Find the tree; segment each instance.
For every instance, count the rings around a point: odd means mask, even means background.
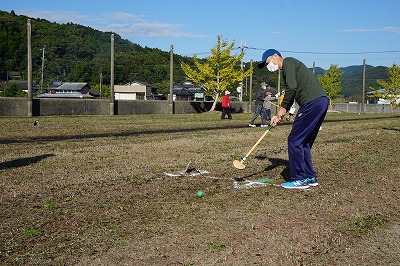
[[[110,86],[107,84],[102,84],[101,89],[100,91],[100,84],[96,84],[91,87],[94,89],[95,89],[101,93],[101,97],[104,98],[110,98]]]
[[[332,100],[340,94],[341,90],[342,90],[341,85],[340,77],[341,77],[343,73],[339,70],[337,65],[332,64],[328,70],[323,73],[323,75],[318,75],[318,78],[321,84],[328,96],[330,103],[330,107],[332,104]]]
[[[376,89],[371,87],[370,88],[372,91],[372,97],[376,98],[389,99],[392,105],[392,108],[394,108],[400,104],[400,68],[398,65],[394,64],[392,66],[388,68],[389,76],[389,82],[382,80],[378,79],[377,82],[380,87],[380,88]]]
[[[12,84],[7,86],[4,88],[3,95],[1,96],[6,97],[27,97],[27,93],[22,90],[19,86],[15,84]]]
[[[217,44],[211,51],[212,55],[205,58],[204,64],[201,64],[195,54],[193,58],[195,69],[192,69],[190,65],[186,63],[181,63],[181,67],[185,74],[187,80],[191,81],[205,90],[208,95],[214,96],[215,101],[210,111],[214,110],[217,102],[225,90],[232,91],[233,89],[238,87],[245,78],[251,75],[253,69],[250,69],[243,71],[238,67],[244,55],[243,51],[237,56],[230,56],[231,51],[234,46],[234,42],[228,45],[227,41],[221,41],[221,36],[218,36]]]

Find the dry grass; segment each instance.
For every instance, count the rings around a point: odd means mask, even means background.
[[[264,129],[246,127],[252,114],[235,114],[233,121],[219,120],[219,113],[180,115],[78,117],[0,118],[1,161],[0,166],[1,207],[0,214],[0,260],[3,265],[396,265],[400,259],[400,196],[399,192],[400,170],[400,120],[398,115],[348,114],[329,113],[313,149],[313,160],[321,185],[306,191],[288,191],[272,184],[249,189],[234,189],[232,178],[242,178],[250,180],[267,177],[279,185],[288,174],[286,139],[291,127],[289,122],[275,128],[250,157],[243,171],[232,168],[232,161],[241,158],[262,134]],[[210,172],[202,175],[192,176],[168,177],[165,172],[182,172],[191,159],[191,167]],[[205,190],[204,198],[195,197],[198,189]],[[35,119],[40,120],[40,127],[32,126]]]

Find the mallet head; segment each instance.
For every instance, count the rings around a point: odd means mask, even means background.
[[[233,162],[233,166],[237,169],[241,169],[239,170],[245,169],[245,165],[243,164],[243,160],[239,161],[240,160],[234,160]]]

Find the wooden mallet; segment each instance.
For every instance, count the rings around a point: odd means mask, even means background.
[[[263,134],[250,150],[248,152],[240,161],[238,160],[234,160],[233,162],[233,166],[236,168],[241,170],[245,168],[244,162],[247,158],[259,144],[263,139],[270,131],[273,127],[272,124],[268,126],[266,132],[263,133]]]

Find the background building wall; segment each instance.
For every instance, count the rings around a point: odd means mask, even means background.
[[[42,99],[35,98],[32,104],[32,112],[33,116],[70,115],[110,115],[110,99],[56,99],[52,98]],[[114,111],[115,115],[152,114],[170,114],[170,107],[167,100],[116,100],[114,104]],[[26,98],[12,98],[4,97],[0,99],[0,117],[26,117],[28,114],[28,102]],[[213,102],[201,101],[174,101],[173,108],[175,114],[198,113],[210,111]],[[391,112],[400,113],[400,106],[393,111],[390,104],[365,104],[365,113],[389,113]],[[352,113],[360,113],[362,109],[360,103],[344,103],[332,105],[332,110],[336,111]],[[249,102],[231,102],[233,112],[238,113],[249,113]],[[221,112],[221,104],[218,103],[215,110]],[[276,112],[275,108],[271,108],[272,114]],[[254,104],[252,104],[251,111],[254,112]]]

